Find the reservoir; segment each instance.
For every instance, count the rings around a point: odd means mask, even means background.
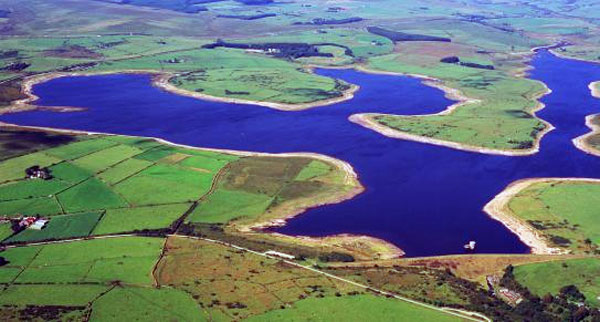
[[[600,65],[558,58],[546,52],[540,52],[531,62],[534,67],[530,77],[544,82],[553,92],[541,99],[547,106],[536,115],[557,127],[543,138],[539,154],[523,157],[494,156],[456,150],[449,148],[389,138],[348,121],[350,115],[358,113],[426,114],[440,112],[453,102],[445,98],[440,90],[426,86],[414,78],[363,73],[352,70],[316,70],[319,74],[341,79],[361,86],[354,99],[341,103],[297,112],[276,111],[265,107],[205,101],[165,92],[151,85],[151,76],[126,74],[60,78],[36,85],[33,92],[41,98],[36,104],[44,106],[75,106],[88,108],[83,112],[61,113],[46,111],[33,111],[0,116],[1,121],[23,125],[70,129],[162,138],[171,142],[193,146],[277,153],[284,152],[315,152],[339,158],[352,164],[366,189],[365,193],[342,203],[312,209],[274,230],[285,234],[319,236],[342,233],[361,234],[382,238],[402,248],[408,256],[423,256],[462,253],[464,243],[476,239],[478,253],[526,253],[529,249],[500,223],[488,217],[482,210],[483,206],[510,183],[518,179],[538,177],[581,177],[600,178],[600,158],[588,155],[576,148],[570,140],[590,131],[585,125],[585,116],[600,112],[600,101],[589,94],[588,83],[600,79]]]

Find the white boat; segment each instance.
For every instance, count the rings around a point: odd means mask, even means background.
[[[470,241],[469,243],[464,245],[464,248],[468,250],[474,250],[476,245],[476,242],[474,241]]]

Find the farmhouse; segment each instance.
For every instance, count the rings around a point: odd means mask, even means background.
[[[35,217],[23,217],[19,222],[19,227],[27,228],[28,227],[35,223],[36,219]]]
[[[40,179],[47,180],[52,179],[52,177],[48,168],[44,167],[45,168],[41,168],[37,165],[33,165],[35,166],[30,167],[25,170],[26,178],[31,179]]]

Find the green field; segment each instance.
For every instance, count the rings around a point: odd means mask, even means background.
[[[9,159],[0,164],[15,173],[23,172],[21,176],[0,185],[0,214],[17,219],[25,215],[40,216],[51,220],[41,231],[26,229],[5,240],[4,243],[19,243],[125,233],[173,232],[183,222],[190,224],[247,224],[284,216],[295,209],[301,209],[343,193],[358,184],[342,181],[346,173],[325,162],[299,157],[289,158],[252,156],[242,157],[213,151],[178,148],[140,138],[116,136],[77,136],[67,144]],[[24,166],[31,165],[46,158],[53,179],[47,180],[24,179]],[[7,230],[5,238],[12,234]]]
[[[586,302],[596,307],[600,307],[600,301],[599,297],[600,291],[600,259],[596,258],[589,258],[585,259],[580,259],[561,261],[555,261],[544,263],[529,264],[515,267],[514,272],[515,279],[540,297],[546,294],[557,295],[562,287],[570,285],[574,285],[584,294]]]
[[[600,191],[600,184],[591,182],[575,181],[563,181],[557,179],[549,182],[535,183],[518,193],[508,204],[510,211],[519,218],[527,222],[541,233],[551,243],[555,246],[565,248],[575,252],[595,252],[600,244],[600,228],[597,216],[600,210],[600,206],[595,201]]]
[[[18,242],[31,242],[47,240],[55,240],[89,236],[92,231],[97,224],[102,214],[100,211],[95,213],[85,213],[69,215],[56,216],[48,223],[44,229],[40,230],[27,229],[6,240],[7,243]]]
[[[33,306],[48,310],[53,307],[69,312],[92,310],[90,319],[94,321],[121,320],[125,317],[129,320],[146,320],[148,316],[190,321],[195,320],[206,320],[205,314],[187,293],[168,288],[154,289],[151,272],[159,257],[164,240],[159,238],[126,237],[123,238],[100,239],[49,245],[24,247],[6,250],[1,254],[9,263],[0,268],[0,280],[5,286],[0,293],[0,311],[4,314],[11,309],[19,311],[26,316],[33,313],[24,310]]]
[[[172,205],[166,205],[147,207],[112,209],[107,210],[102,219],[93,232],[94,235],[110,234],[117,233],[128,232],[137,230],[152,229],[159,229],[167,227],[173,222],[180,217],[190,208],[190,204],[174,204]]]
[[[209,321],[208,317],[204,311],[197,305],[189,295],[184,292],[166,288],[159,289],[147,288],[118,288],[111,291],[96,301],[92,306],[92,313],[90,317],[90,321],[143,321],[149,319],[187,321]]]
[[[463,319],[439,312],[396,300],[370,295],[354,296],[337,298],[335,297],[320,299],[313,298],[299,301],[291,308],[273,311],[247,319],[251,321],[328,321],[334,320],[351,321],[362,321],[366,320],[385,321],[413,321],[417,320],[428,321],[460,321]]]
[[[23,248],[8,249],[1,254],[10,263],[4,266],[0,270],[15,268],[21,268],[21,272],[11,284],[15,285],[25,283],[96,283],[107,284],[117,280],[121,283],[139,285],[151,285],[152,281],[150,272],[160,253],[163,241],[157,238],[129,237],[131,238],[119,238],[99,239],[77,242],[72,242]]]

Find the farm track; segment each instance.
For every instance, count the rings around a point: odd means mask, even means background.
[[[243,247],[218,240],[201,237],[173,234],[169,234],[165,237],[184,238],[203,241],[221,245],[241,251],[271,259],[278,260],[294,267],[310,271],[317,274],[355,286],[376,294],[392,298],[426,308],[455,316],[464,319],[472,321],[479,321],[492,322],[492,320],[481,313],[451,308],[441,308],[421,302],[383,290],[375,288],[329,273],[317,269],[312,267],[303,265],[296,262],[269,255]],[[139,235],[131,234],[115,234],[113,235],[69,239],[54,241],[27,243],[16,245],[9,245],[4,248],[15,248],[31,246],[38,246],[73,242],[96,239],[122,238],[127,237],[140,237]],[[164,247],[157,263],[158,264],[164,253]],[[153,278],[156,268],[156,264],[152,272]]]

